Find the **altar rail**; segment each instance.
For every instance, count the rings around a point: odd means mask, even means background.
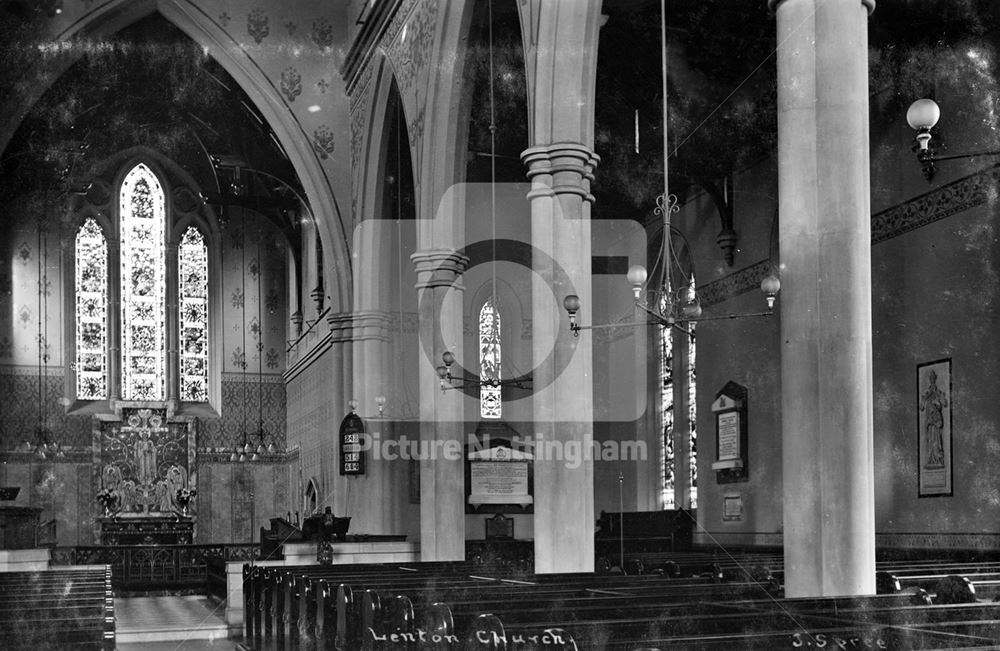
[[[259,559],[260,545],[248,544],[186,545],[135,545],[57,547],[52,549],[50,565],[54,566],[77,565],[110,565],[112,569],[112,585],[115,590],[122,591],[182,590],[187,589],[204,591],[208,582],[208,567],[210,560],[217,559],[222,562],[236,561],[241,562]]]

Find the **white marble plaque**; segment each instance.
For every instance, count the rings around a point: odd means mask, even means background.
[[[485,462],[471,462],[471,488],[469,500],[470,504],[529,504],[533,501],[528,490],[528,463],[512,461],[506,462]]]
[[[739,414],[735,411],[717,414],[718,438],[718,461],[737,459],[740,457],[739,424]]]

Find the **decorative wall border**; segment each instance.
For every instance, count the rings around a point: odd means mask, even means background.
[[[709,306],[717,304],[760,287],[760,283],[772,269],[772,261],[765,259],[737,271],[721,279],[707,283],[698,288],[698,294],[703,304]]]
[[[995,551],[1000,548],[1000,533],[876,533],[875,538],[876,548],[882,549],[939,550],[957,550]],[[762,547],[781,547],[783,543],[783,533],[704,531],[698,531],[693,534],[694,545],[716,547],[723,545]]]
[[[873,246],[940,220],[989,203],[998,200],[997,187],[1000,183],[1000,164],[999,164],[944,185],[875,214],[871,218],[871,242]],[[709,282],[697,289],[704,305],[714,305],[756,289],[772,267],[770,260],[762,260],[718,280]]]
[[[949,183],[902,203],[873,215],[871,227],[873,245],[890,239],[942,219],[988,203],[997,199],[996,185],[1000,182],[1000,165],[996,165]]]

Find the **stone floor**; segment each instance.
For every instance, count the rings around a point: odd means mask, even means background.
[[[175,650],[196,651],[205,649],[218,650],[237,649],[236,641],[227,639],[227,626],[224,620],[224,605],[199,595],[185,596],[129,597],[115,598],[116,634],[118,649],[126,651],[160,651]]]

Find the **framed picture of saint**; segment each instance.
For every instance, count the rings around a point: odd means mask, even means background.
[[[942,360],[917,365],[917,421],[918,427],[919,497],[953,496],[951,359]]]

